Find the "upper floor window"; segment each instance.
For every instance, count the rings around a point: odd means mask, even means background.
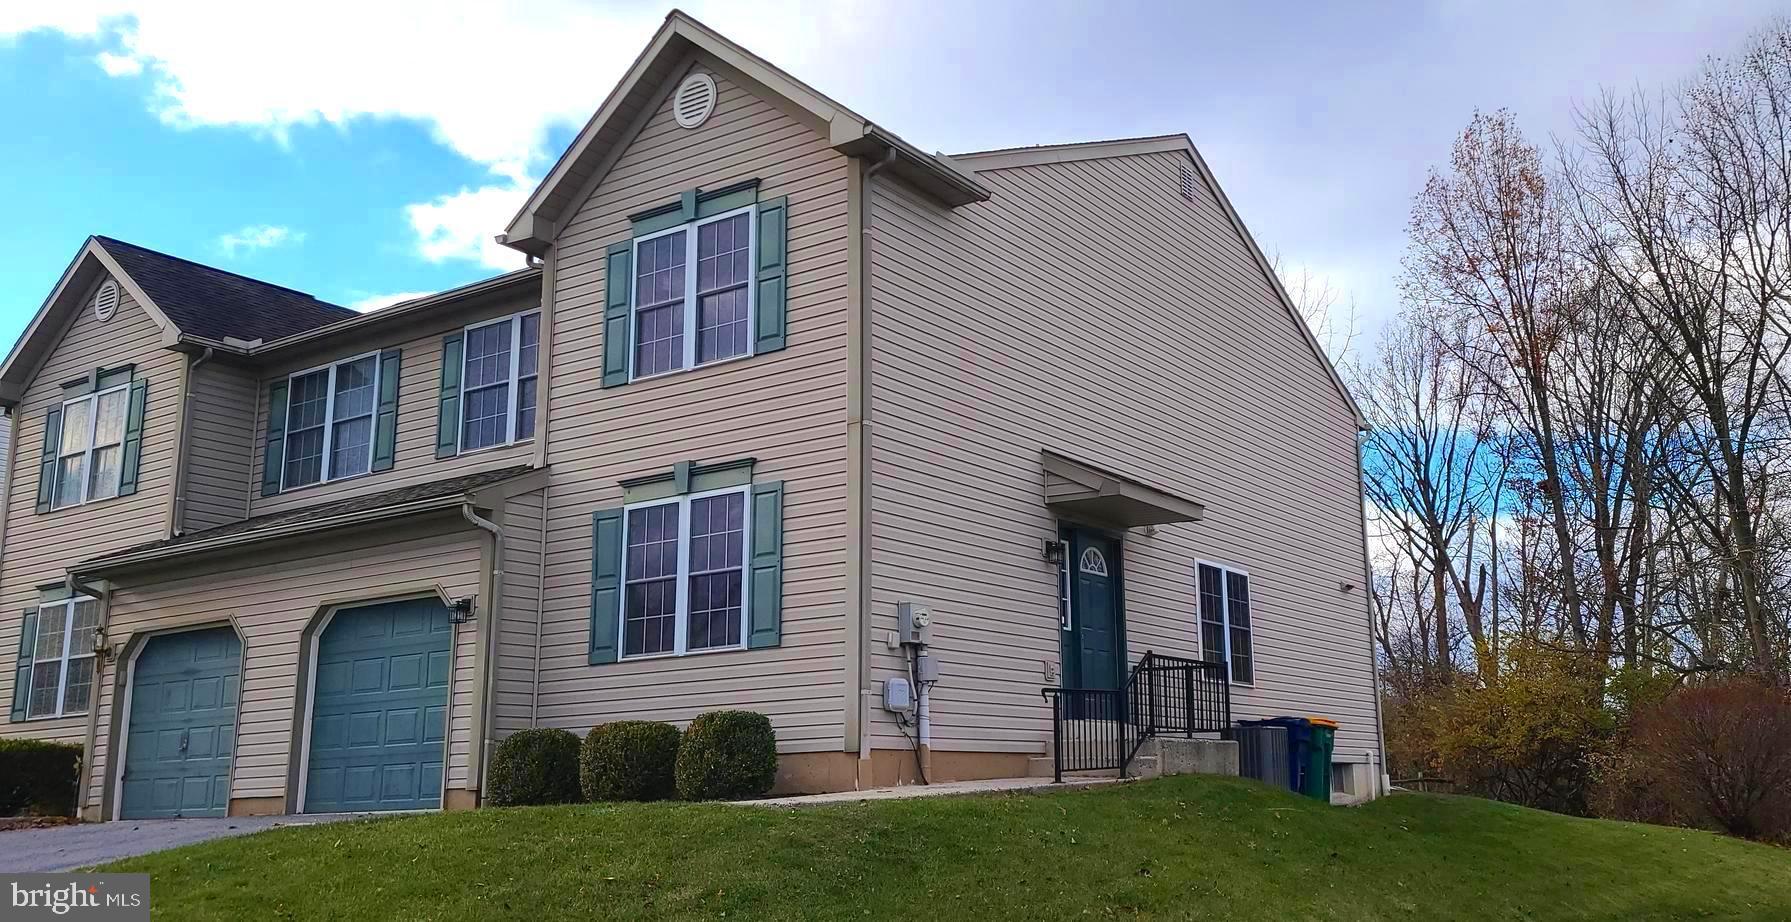
[[[367,473],[372,461],[374,420],[379,390],[380,355],[370,354],[290,376],[288,384],[283,486],[287,489]]]
[[[65,401],[62,405],[60,440],[55,467],[54,508],[118,496],[121,482],[129,391],[128,383]]]
[[[538,366],[541,312],[532,311],[469,327],[464,331],[463,370],[461,377],[459,450],[463,452],[526,440],[534,436],[537,412]]]
[[[1247,684],[1254,681],[1249,585],[1249,576],[1245,571],[1201,562],[1197,567],[1203,654],[1208,661],[1228,663],[1230,681]]]
[[[755,263],[754,207],[748,206],[635,239],[634,264],[632,378],[640,378],[750,354],[753,349],[753,267]]]
[[[41,604],[34,618],[27,617],[27,627],[33,634],[21,644],[21,658],[29,661],[28,668],[22,660],[19,671],[21,681],[28,682],[29,693],[24,718],[47,718],[85,714],[90,704],[94,674],[94,629],[98,622],[99,602],[86,596]]]

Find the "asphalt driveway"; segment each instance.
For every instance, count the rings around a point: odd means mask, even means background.
[[[137,820],[81,824],[0,832],[0,873],[59,872],[213,839],[247,834],[281,826],[311,825],[357,818],[367,814],[326,814],[322,815]]]

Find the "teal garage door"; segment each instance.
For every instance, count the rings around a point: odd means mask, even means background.
[[[225,816],[240,678],[241,644],[235,632],[227,627],[169,634],[152,638],[137,657],[133,669],[123,780],[122,818]]]
[[[417,600],[339,610],[326,626],[318,645],[304,811],[317,813],[436,808],[440,806],[452,633],[447,609],[436,600]]]

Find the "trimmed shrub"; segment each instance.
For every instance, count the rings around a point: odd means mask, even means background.
[[[517,731],[499,743],[493,756],[489,777],[489,803],[496,806],[550,805],[579,802],[579,742],[576,734],[560,729],[537,728]]]
[[[77,805],[82,748],[76,745],[27,739],[0,739],[0,817],[21,814],[47,816],[73,816]]]
[[[685,730],[676,761],[676,787],[678,795],[685,800],[738,799],[759,796],[769,791],[775,782],[777,763],[775,735],[767,717],[758,713],[742,711],[715,711],[698,716]]]
[[[586,799],[594,802],[611,801],[651,801],[669,799],[675,791],[673,774],[680,747],[679,730],[670,724],[647,721],[618,721],[594,727],[587,735],[579,752],[579,784]]]

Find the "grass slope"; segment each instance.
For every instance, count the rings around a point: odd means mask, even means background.
[[[1791,852],[1692,831],[1568,818],[1470,798],[1400,794],[1357,809],[1332,808],[1233,779],[1182,777],[1074,792],[913,800],[796,810],[677,804],[532,808],[414,816],[280,830],[197,845],[114,864],[106,870],[150,872],[156,916],[169,919],[323,918],[341,919],[656,918],[989,920],[1094,917],[1366,920],[1791,918]]]

